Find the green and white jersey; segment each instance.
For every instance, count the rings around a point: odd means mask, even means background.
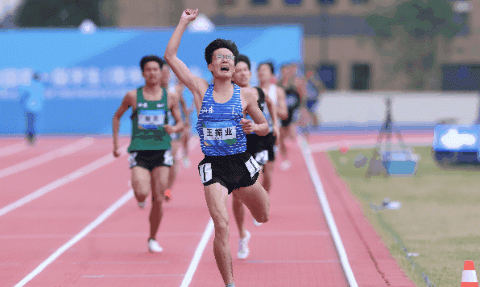
[[[168,123],[168,98],[167,91],[163,87],[163,95],[160,101],[148,101],[144,99],[142,87],[137,89],[137,99],[136,108],[132,113],[131,117],[132,123],[132,132],[131,143],[128,149],[129,152],[133,151],[148,150],[168,150],[171,146],[170,144],[171,140],[170,136],[164,129],[164,125]]]

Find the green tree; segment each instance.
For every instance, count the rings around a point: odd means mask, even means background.
[[[383,56],[385,67],[392,81],[398,73],[407,73],[410,82],[406,89],[420,90],[429,89],[438,89],[441,75],[441,69],[438,63],[439,47],[443,45],[448,46],[452,40],[465,25],[465,17],[454,12],[450,3],[445,0],[396,0],[391,7],[378,7],[366,17],[367,24],[374,30],[374,38],[378,52]],[[431,83],[434,78],[436,83]]]

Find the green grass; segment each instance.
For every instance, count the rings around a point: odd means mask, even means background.
[[[413,151],[421,156],[415,177],[389,177],[377,176],[365,178],[367,167],[357,168],[353,165],[355,157],[360,153],[370,158],[374,149],[350,150],[346,155],[335,151],[327,152],[340,176],[345,180],[353,196],[361,202],[365,215],[380,235],[393,256],[408,276],[419,286],[427,286],[420,273],[425,273],[436,286],[460,286],[464,260],[474,260],[476,269],[480,272],[480,171],[451,169],[447,170],[438,168],[432,158],[430,147],[415,147]],[[382,210],[375,212],[370,206],[370,202],[378,206],[385,197],[403,203],[400,210]],[[407,258],[402,246],[412,253],[419,253],[418,257]]]

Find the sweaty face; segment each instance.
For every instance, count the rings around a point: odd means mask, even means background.
[[[265,83],[270,82],[271,79],[273,75],[272,74],[270,68],[267,64],[264,64],[260,66],[258,70],[258,76],[260,83]]]
[[[144,79],[145,77],[146,82],[152,84],[156,84],[161,82],[161,71],[159,63],[155,61],[150,61],[145,64],[143,74]]]
[[[232,52],[226,48],[221,48],[214,51],[212,58],[212,62],[208,66],[209,70],[212,72],[214,77],[228,78],[232,78],[235,71],[235,59]]]
[[[244,62],[238,62],[235,68],[235,72],[233,76],[233,80],[235,83],[241,87],[247,87],[249,84],[251,77],[251,72],[248,67],[248,65]]]

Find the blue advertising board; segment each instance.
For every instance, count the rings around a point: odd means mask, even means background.
[[[37,119],[37,130],[39,134],[112,134],[111,124],[113,115],[127,92],[145,84],[139,65],[140,59],[146,55],[154,54],[162,57],[173,30],[173,29],[138,30],[98,29],[94,34],[82,34],[78,29],[10,30],[0,33],[0,49],[2,53],[0,60],[0,110],[7,111],[0,113],[0,134],[22,134],[25,128],[25,119],[21,93],[22,87],[29,87],[33,72],[39,72],[44,86],[44,103]],[[185,32],[177,56],[197,75],[211,82],[212,78],[203,55],[205,47],[216,38],[230,39],[236,43],[240,52],[250,57],[252,64],[252,85],[256,84],[256,65],[263,61],[271,61],[278,67],[282,62],[303,62],[303,29],[298,26],[283,26],[279,27],[220,27],[211,32]],[[122,117],[120,133],[127,134],[132,130],[128,112]],[[187,104],[191,105],[193,101],[188,90],[185,94]],[[196,123],[196,113],[191,120]],[[175,81],[172,73],[171,84]]]
[[[480,125],[437,125],[434,130],[433,144],[432,147],[435,154],[435,158],[438,162],[459,163],[478,163],[479,159],[480,143],[479,139],[480,133]]]

